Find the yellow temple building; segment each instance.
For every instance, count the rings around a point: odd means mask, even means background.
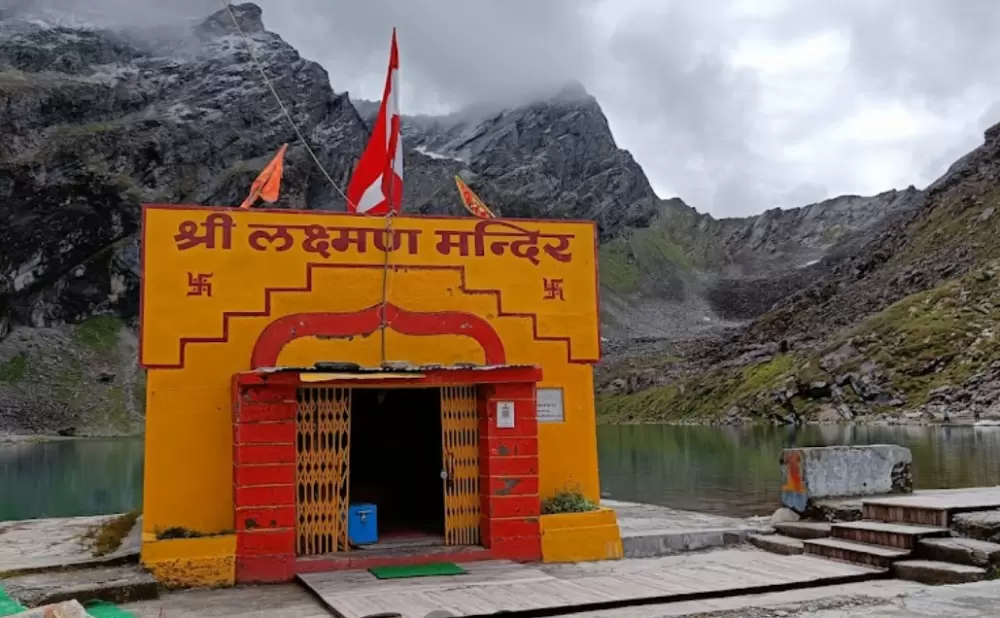
[[[183,586],[286,581],[300,573],[448,560],[580,561],[621,557],[621,539],[613,510],[550,515],[542,514],[542,501],[562,492],[576,492],[596,504],[599,500],[592,366],[600,357],[596,236],[594,222],[584,222],[396,216],[388,219],[330,212],[145,205],[142,232],[141,363],[147,370],[147,410],[142,561],[164,583]]]

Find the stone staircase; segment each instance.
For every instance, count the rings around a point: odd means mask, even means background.
[[[928,584],[947,584],[972,582],[995,576],[1000,562],[1000,544],[973,539],[953,537],[949,525],[950,513],[947,509],[883,503],[864,503],[862,521],[826,523],[801,521],[774,524],[775,534],[749,536],[748,541],[761,549],[782,554],[806,554],[888,570],[896,577]]]

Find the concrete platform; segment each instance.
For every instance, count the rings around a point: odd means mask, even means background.
[[[707,618],[867,618],[939,618],[943,616],[967,618],[996,618],[997,600],[1000,596],[1000,580],[984,581],[970,584],[933,586],[892,579],[753,595],[742,595],[709,600],[689,601],[569,614],[574,618]],[[160,600],[126,605],[121,608],[140,618],[329,618],[330,614],[309,592],[296,585],[275,585],[234,589],[182,591],[167,593]]]
[[[834,607],[836,618],[846,618],[839,610],[846,602],[863,608],[869,605],[904,601],[912,596],[931,591],[944,591],[942,587],[932,587],[917,583],[900,580],[879,580],[835,586],[826,586],[758,595],[736,596],[710,600],[690,601],[569,614],[570,618],[666,618],[670,617],[713,618],[815,618],[815,611],[822,607]],[[885,618],[882,614],[866,614],[864,618]],[[864,599],[864,603],[857,603],[857,599]],[[934,614],[934,618],[939,618],[941,614]]]
[[[456,616],[477,616],[499,612],[567,613],[620,607],[630,604],[662,603],[779,591],[803,587],[849,583],[882,577],[885,571],[857,565],[834,562],[807,556],[782,556],[751,549],[730,549],[682,556],[670,556],[652,559],[554,565],[524,565],[503,561],[463,564],[468,572],[464,575],[393,580],[379,580],[366,571],[301,575],[299,579],[335,612],[345,618],[357,618],[379,612],[397,612],[408,618],[422,618],[434,610],[445,610]]]
[[[164,593],[160,599],[120,606],[138,618],[327,618],[331,615],[309,591],[295,584],[211,590],[187,590]],[[570,614],[575,618],[645,618],[673,616],[702,616],[710,612],[729,611],[727,618],[742,617],[759,614],[738,613],[742,609],[771,607],[793,609],[798,603],[835,602],[839,599],[861,597],[874,600],[890,600],[927,591],[946,593],[948,587],[932,587],[900,580],[878,580],[875,581],[818,587],[759,595],[742,595],[709,600],[690,601]]]
[[[951,490],[940,490],[932,492],[920,492],[908,495],[888,496],[863,499],[863,517],[867,519],[905,523],[942,526],[950,526],[953,515],[1000,508],[1000,487],[981,487]]]
[[[70,567],[105,566],[138,561],[141,543],[141,518],[116,552],[96,558],[83,538],[90,530],[119,515],[104,516],[42,519],[0,522],[0,576],[6,573],[21,574]]]
[[[622,537],[624,557],[629,558],[648,558],[741,544],[745,542],[750,534],[771,531],[767,517],[745,519],[725,517],[652,505],[608,500],[602,500],[602,506],[615,509]]]
[[[128,604],[120,607],[138,618],[330,618],[331,614],[310,591],[297,584],[255,586],[238,588],[189,590],[167,593],[157,600]]]
[[[930,490],[917,490],[909,494],[888,495],[880,496],[863,496],[834,498],[815,500],[815,506],[819,514],[827,521],[851,521],[863,519],[863,510],[862,501],[875,505],[885,504],[890,505],[896,503],[900,500],[913,499],[923,502],[926,498],[928,503],[941,502],[949,500],[951,496],[958,494],[960,499],[967,499],[969,494],[974,494],[980,491],[992,491],[999,488],[989,487],[979,488],[942,489]]]
[[[886,496],[868,498],[862,499],[865,504],[892,506],[902,506],[925,509],[941,509],[959,512],[974,510],[983,510],[1000,508],[1000,486],[992,487],[969,488],[948,490],[921,491],[906,495]]]
[[[32,607],[72,600],[76,600],[82,603],[99,600],[117,604],[158,598],[158,584],[153,576],[135,566],[91,568],[35,573],[0,580],[0,585],[10,597],[25,606]]]

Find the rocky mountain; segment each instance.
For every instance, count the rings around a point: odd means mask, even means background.
[[[278,207],[342,210],[345,202],[298,138],[258,72],[263,69],[321,164],[337,186],[344,187],[367,138],[372,105],[335,90],[322,66],[303,58],[277,34],[267,31],[259,7],[246,3],[233,8],[244,39],[225,10],[193,23],[147,29],[111,30],[79,23],[70,16],[39,13],[28,0],[0,11],[0,290],[0,431],[110,433],[136,430],[142,423],[143,376],[136,366],[134,330],[137,312],[139,203],[148,202],[230,205],[240,203],[254,177],[280,144],[288,142],[284,190]],[[678,198],[660,199],[631,155],[617,146],[598,102],[577,84],[570,84],[541,99],[513,109],[470,108],[446,117],[405,117],[405,207],[408,212],[464,215],[452,179],[458,173],[503,216],[590,219],[598,221],[605,332],[610,338],[654,337],[653,345],[687,345],[691,338],[741,324],[807,284],[850,268],[859,252],[898,220],[910,218],[924,195],[913,188],[868,198],[851,196],[801,208],[738,219],[716,219],[697,212]]]
[[[568,84],[549,98],[513,109],[492,109],[482,106],[442,117],[405,117],[404,139],[417,153],[463,166],[463,175],[483,199],[504,216],[582,219],[597,220],[601,234],[600,258],[605,334],[613,338],[653,337],[684,340],[694,331],[734,325],[765,312],[779,299],[806,286],[840,256],[851,254],[873,237],[884,223],[911,209],[920,193],[912,187],[871,197],[844,196],[800,208],[784,210],[774,209],[752,217],[719,219],[698,212],[678,198],[660,199],[654,192],[642,170],[629,153],[617,147],[600,104],[580,84]],[[360,101],[355,103],[366,122],[375,119],[377,103]]]
[[[781,422],[861,420],[936,422],[1000,418],[1000,249],[997,239],[1000,225],[1000,127],[986,130],[984,144],[957,162],[930,187],[907,198],[912,204],[877,225],[876,233],[849,252],[834,259],[824,276],[778,302],[775,307],[730,336],[687,345],[678,356],[669,356],[663,347],[644,350],[645,360],[627,360],[604,372],[601,411],[606,421],[689,419],[735,422],[761,418]]]

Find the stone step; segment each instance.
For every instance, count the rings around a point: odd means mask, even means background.
[[[831,524],[824,522],[780,522],[774,524],[775,530],[785,536],[803,540],[808,539],[826,538],[830,536]]]
[[[949,513],[947,509],[941,508],[934,508],[886,503],[877,503],[863,502],[862,515],[865,520],[869,520],[893,523],[934,526],[945,527],[949,525]]]
[[[97,600],[118,604],[158,598],[158,588],[156,580],[152,575],[133,566],[55,571],[16,576],[0,580],[0,585],[10,597],[26,606],[35,607],[74,599],[82,603]]]
[[[887,547],[910,550],[915,548],[918,540],[925,537],[942,536],[948,536],[950,532],[949,528],[862,520],[864,521],[836,523],[831,526],[831,537]]]
[[[893,563],[892,568],[893,575],[898,578],[931,585],[942,584],[960,584],[983,580],[988,577],[988,572],[983,568],[953,563],[927,560],[904,560]]]
[[[909,557],[912,551],[902,549],[866,544],[842,539],[829,538],[825,539],[803,540],[804,553],[879,568],[889,568],[893,562]]]
[[[1000,565],[1000,544],[965,538],[927,538],[919,540],[915,554],[923,559],[948,562],[983,568],[988,568]]]
[[[950,523],[956,533],[961,536],[988,542],[1000,542],[1000,510],[992,509],[981,511],[960,513],[953,515]]]
[[[765,535],[757,534],[747,536],[747,540],[753,545],[763,550],[782,555],[795,555],[803,553],[803,540],[777,534]]]
[[[690,529],[672,530],[645,530],[621,533],[624,558],[646,558],[657,557],[692,551],[743,544],[749,535],[762,532],[759,528],[743,527]]]

